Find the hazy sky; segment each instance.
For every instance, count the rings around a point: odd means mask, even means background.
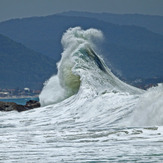
[[[41,16],[53,14],[60,12],[73,10],[78,11],[100,12],[121,13],[138,13],[142,14],[159,15],[163,16],[163,0],[0,0],[0,21],[2,21],[13,18],[29,17],[34,16]]]

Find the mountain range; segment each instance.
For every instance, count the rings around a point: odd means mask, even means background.
[[[97,41],[98,48],[96,49],[102,56],[113,72],[127,80],[134,80],[138,78],[163,78],[163,42],[162,27],[163,17],[157,16],[133,15],[120,15],[104,13],[103,14],[74,12],[63,13],[41,17],[35,17],[19,19],[14,19],[0,23],[0,36],[7,39],[13,39],[4,45],[8,55],[8,59],[2,59],[5,60],[3,66],[9,67],[6,69],[13,69],[8,65],[16,65],[11,59],[13,55],[11,46],[17,46],[17,51],[14,52],[14,56],[17,56],[17,69],[12,72],[11,74],[17,74],[18,78],[21,78],[23,82],[18,83],[24,87],[24,82],[29,83],[29,86],[35,86],[39,83],[38,85],[53,74],[57,72],[56,67],[56,62],[60,59],[62,51],[61,40],[62,35],[68,28],[72,27],[81,26],[83,29],[94,28],[101,30],[104,35],[104,41],[100,43]],[[16,70],[22,68],[23,64],[19,65],[18,62],[21,63],[23,58],[27,61],[26,56],[30,57],[30,62],[25,63],[24,69],[21,73]],[[24,48],[27,52],[20,57],[18,51]],[[7,82],[7,76],[5,82],[1,77],[0,83],[4,82],[8,87],[12,84]],[[10,76],[4,69],[0,69],[0,73]],[[0,54],[4,54],[2,48],[3,50],[4,44],[0,49]],[[13,78],[15,84],[11,87],[16,86],[17,81]],[[35,77],[29,76],[31,72],[33,75],[37,74]],[[11,44],[12,40],[16,45]],[[23,71],[28,73],[23,75]],[[5,87],[1,83],[0,87]],[[37,60],[37,66],[34,64]],[[0,38],[0,46],[2,44]],[[158,28],[155,27],[160,24]],[[2,55],[0,57],[5,58]],[[36,84],[33,84],[34,80]]]
[[[56,70],[55,61],[50,59],[47,57],[26,47],[20,43],[18,43],[14,41],[7,37],[0,34],[0,88],[21,88],[28,87],[34,89],[41,89],[45,80],[47,80],[54,72]]]
[[[151,15],[133,14],[121,14],[103,13],[98,13],[80,12],[71,11],[67,12],[64,12],[59,15],[72,16],[80,17],[80,16],[84,17],[95,18],[104,21],[109,22],[114,24],[125,25],[133,25],[143,27],[147,29],[156,33],[162,34],[163,36],[163,16]]]

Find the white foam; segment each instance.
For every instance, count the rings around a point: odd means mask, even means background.
[[[133,125],[140,126],[150,126],[154,125],[159,126],[157,125],[162,126],[163,124],[163,84],[159,84],[157,87],[153,87],[147,90],[140,98],[135,108],[135,113],[134,111],[131,121],[132,126]]]
[[[62,101],[66,98],[78,93],[79,89],[88,89],[92,87],[92,91],[97,91],[97,93],[103,92],[104,90],[113,91],[121,91],[131,93],[142,93],[142,91],[136,88],[130,86],[121,81],[110,72],[109,68],[105,64],[102,58],[96,54],[96,52],[92,49],[96,47],[93,42],[95,39],[102,40],[103,36],[102,32],[98,30],[94,29],[83,30],[79,27],[71,28],[66,31],[63,35],[61,42],[64,50],[62,54],[62,58],[58,64],[58,72],[56,76],[47,81],[39,97],[42,106],[48,105],[54,103]]]

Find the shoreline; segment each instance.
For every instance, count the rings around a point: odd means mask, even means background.
[[[3,100],[12,99],[17,99],[30,98],[38,98],[39,96],[40,95],[36,95],[34,96],[12,96],[4,97],[0,97],[0,100],[3,99],[1,100],[5,99]]]

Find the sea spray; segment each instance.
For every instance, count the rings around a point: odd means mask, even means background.
[[[133,87],[126,84],[113,75],[109,68],[107,67],[102,58],[102,57],[97,54],[94,49],[97,49],[93,41],[96,40],[102,40],[103,36],[102,32],[98,30],[94,29],[83,30],[79,27],[71,28],[66,31],[63,35],[61,42],[63,47],[63,53],[60,55],[62,56],[60,61],[57,65],[58,69],[58,73],[52,77],[46,82],[44,87],[39,97],[42,107],[47,105],[56,103],[61,101],[77,93],[83,89],[90,89],[96,92],[95,95],[105,91],[112,92],[112,91],[117,92],[121,91],[128,93],[142,93],[142,90]]]
[[[143,94],[140,96],[139,100],[136,105],[132,116],[131,119],[130,125],[141,126],[162,126],[163,124],[163,84],[158,84],[158,86],[150,88]]]
[[[58,74],[53,76],[47,81],[45,82],[44,87],[39,97],[42,106],[43,106],[56,103],[78,92],[78,91],[80,84],[80,78],[76,71],[74,71],[74,67],[77,63],[76,62],[76,55],[81,48],[82,47],[84,47],[88,45],[94,46],[92,40],[96,38],[97,39],[102,39],[103,36],[101,31],[99,31],[95,29],[89,29],[85,31],[80,28],[81,27],[77,27],[75,28],[71,28],[68,30],[66,32],[63,36],[61,41],[64,51],[63,50],[61,61],[57,64],[58,70]]]

